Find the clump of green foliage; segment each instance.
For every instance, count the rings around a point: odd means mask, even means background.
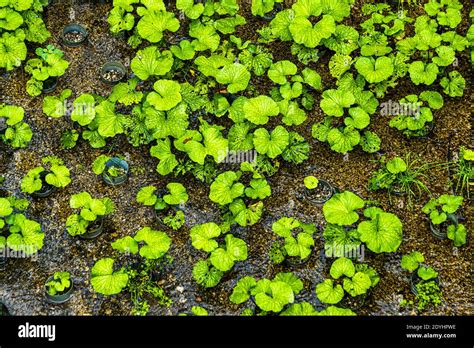
[[[357,223],[360,218],[358,211],[366,206],[366,202],[355,194],[349,191],[344,191],[333,196],[324,204],[323,211],[325,219],[328,223],[323,234],[325,241],[325,249],[338,256],[342,256],[357,249],[364,242],[368,249],[376,253],[389,252],[395,252],[399,247],[402,241],[403,233],[403,227],[399,218],[394,214],[383,211],[380,207],[370,206],[363,210],[364,221]]]
[[[30,194],[40,191],[44,188],[45,184],[51,186],[58,188],[64,188],[71,183],[70,172],[68,168],[64,164],[63,160],[54,156],[43,157],[42,161],[47,167],[40,166],[30,170],[22,180],[21,185],[21,191]]]
[[[301,222],[294,218],[282,217],[272,225],[272,230],[280,237],[284,239],[284,244],[285,254],[290,257],[296,257],[302,260],[307,259],[310,255],[315,243],[312,235],[315,232],[316,228],[314,224],[306,224]]]
[[[380,279],[376,271],[371,267],[364,264],[353,264],[352,260],[343,257],[335,260],[332,264],[330,270],[331,279],[326,279],[321,283],[316,286],[316,294],[319,300],[328,304],[338,304],[344,297],[345,293],[346,293],[353,297],[365,295],[369,289],[376,286]]]
[[[58,77],[64,75],[65,72],[69,65],[68,61],[63,59],[64,53],[52,45],[49,45],[45,48],[37,48],[35,52],[38,58],[33,58],[27,61],[24,71],[32,76],[27,82],[26,91],[31,96],[39,96],[43,90],[43,83],[51,77]]]
[[[82,193],[75,194],[71,196],[69,204],[72,209],[80,209],[80,212],[71,214],[67,219],[66,226],[68,233],[72,236],[82,235],[88,232],[91,227],[98,227],[103,218],[112,213],[115,209],[114,203],[108,198],[94,198],[87,192],[80,192]]]
[[[452,195],[444,194],[439,197],[431,199],[430,201],[423,206],[422,211],[429,216],[430,221],[437,228],[445,230],[449,239],[453,241],[454,246],[458,247],[466,244],[467,230],[463,224],[459,223],[459,218],[457,214],[463,203],[463,197]]]
[[[159,191],[156,195],[157,188],[153,186],[146,186],[141,188],[137,195],[136,199],[138,203],[142,203],[146,206],[154,206],[157,216],[165,215],[161,218],[163,223],[174,230],[177,230],[183,226],[185,222],[185,216],[183,210],[185,204],[188,200],[188,195],[185,187],[179,183],[168,183],[166,186],[166,190]]]
[[[230,302],[237,304],[241,304],[252,298],[258,308],[265,313],[270,312],[280,313],[287,305],[294,303],[295,297],[303,288],[303,282],[296,276],[290,272],[288,273],[278,273],[272,280],[264,278],[257,281],[255,278],[248,276],[239,279],[230,296]]]
[[[10,71],[17,67],[21,66],[27,55],[27,42],[38,43],[44,43],[51,35],[47,29],[42,17],[42,13],[44,9],[48,4],[48,0],[24,0],[20,1],[14,0],[5,0],[0,3],[0,69],[4,69]]]
[[[417,251],[412,252],[402,256],[401,267],[411,273],[416,271],[416,274],[412,274],[412,290],[415,292],[418,311],[422,312],[430,304],[436,307],[441,303],[442,297],[442,292],[437,281],[438,273],[431,267],[424,266],[421,264],[425,261],[423,254]],[[400,305],[406,305],[411,303],[404,301]]]
[[[11,196],[5,197],[0,197],[0,230],[3,232],[0,236],[0,249],[8,248],[16,252],[20,252],[26,255],[32,255],[39,251],[43,246],[44,235],[41,226],[38,222],[26,218],[25,212],[29,205],[27,199],[21,199]]]
[[[430,190],[423,180],[428,178],[427,171],[435,165],[431,164],[420,164],[420,160],[411,158],[410,152],[404,159],[397,157],[387,160],[384,156],[379,160],[383,167],[374,173],[369,180],[369,186],[370,190],[387,190],[390,198],[393,193],[407,195],[409,207],[412,207],[413,199],[417,198],[424,192],[431,195]]]
[[[167,254],[171,246],[171,239],[165,232],[154,230],[149,227],[144,227],[137,232],[134,237],[128,236],[118,239],[112,243],[113,249],[119,252],[120,259],[126,265],[114,272],[114,264],[116,260],[112,258],[107,258],[97,261],[91,271],[91,284],[96,292],[106,295],[114,295],[126,290],[130,295],[133,306],[132,314],[137,315],[146,315],[150,308],[149,297],[153,298],[159,305],[170,306],[172,302],[163,289],[158,283],[160,277],[155,274],[161,274],[165,266],[171,263],[172,259]]]
[[[454,185],[454,189],[457,194],[464,194],[469,199],[470,199],[472,188],[474,185],[474,164],[473,166],[474,158],[474,151],[466,148],[462,146],[459,151],[458,158],[451,165],[453,172]]]
[[[444,104],[442,96],[438,92],[432,91],[423,91],[419,97],[415,95],[408,95],[400,100],[400,113],[389,122],[390,126],[402,131],[406,135],[410,137],[423,136],[427,135],[433,122],[433,115],[431,109],[440,109]]]
[[[248,255],[248,247],[244,240],[234,237],[231,233],[222,233],[220,226],[211,222],[207,223],[196,225],[190,230],[190,234],[193,247],[204,252],[209,256],[204,260],[198,261],[193,268],[193,276],[197,283],[206,288],[214,287],[219,283],[225,273],[231,270],[236,262],[246,260]],[[224,234],[224,239],[219,237]],[[218,238],[223,242],[216,240]]]
[[[5,143],[15,148],[26,148],[32,137],[33,133],[29,125],[23,121],[25,114],[24,108],[20,106],[10,105],[0,103],[0,139]]]
[[[45,284],[45,286],[46,290],[49,295],[54,296],[58,294],[61,294],[66,291],[70,288],[72,284],[69,272],[55,272],[53,276],[53,279]]]

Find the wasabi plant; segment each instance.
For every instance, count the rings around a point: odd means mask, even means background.
[[[210,200],[222,206],[224,210],[224,219],[231,225],[236,223],[243,227],[253,225],[259,221],[262,215],[264,206],[262,200],[271,195],[271,188],[265,178],[251,165],[247,162],[243,162],[241,166],[242,171],[227,171],[217,176],[210,186],[210,192],[209,196]],[[253,172],[252,176],[247,186],[240,182],[244,172]],[[245,178],[249,177],[246,174]]]
[[[252,0],[251,11],[254,16],[266,17],[265,16],[266,14],[272,11],[273,11],[275,4],[284,2],[282,1],[284,0]]]
[[[300,0],[293,4],[291,9],[279,12],[270,24],[272,34],[280,39],[284,41],[293,41],[298,44],[304,45],[305,47],[312,48],[319,46],[324,39],[328,39],[336,30],[336,22],[341,21],[350,14],[350,8],[349,1],[335,2],[313,2],[304,0]]]
[[[377,152],[380,148],[381,140],[375,133],[365,130],[370,124],[370,115],[374,114],[379,103],[371,91],[364,91],[364,82],[358,86],[352,85],[357,83],[351,76],[347,76],[344,81],[347,85],[344,84],[337,89],[330,89],[323,92],[320,107],[327,116],[323,121],[313,125],[312,132],[313,137],[323,142],[328,142],[332,150],[344,154],[353,150],[356,145],[360,144],[363,150],[370,153]]]
[[[165,232],[154,230],[148,226],[138,230],[134,237],[128,236],[118,239],[111,243],[112,248],[128,258],[133,259],[134,263],[130,265],[128,264],[117,273],[113,273],[112,276],[116,276],[120,286],[117,286],[112,289],[97,282],[92,284],[95,291],[109,295],[118,293],[125,290],[129,293],[133,305],[132,314],[137,315],[146,315],[150,309],[149,299],[153,298],[161,305],[168,306],[172,303],[161,286],[156,283],[157,277],[161,277],[161,273],[166,266],[172,263],[172,258],[167,254],[171,245],[171,239]],[[140,255],[140,258],[134,255]]]
[[[448,95],[452,97],[463,97],[464,91],[466,84],[465,80],[460,73],[456,71],[452,71],[446,76],[441,79],[440,84],[443,88],[443,92]]]
[[[212,201],[217,203],[221,205],[225,205],[233,202],[237,198],[243,196],[245,189],[244,184],[238,182],[240,178],[241,174],[240,172],[227,171],[219,175],[211,185],[209,197]]]
[[[161,41],[166,31],[175,32],[179,29],[180,23],[173,13],[166,11],[166,7],[163,0],[157,1],[147,1],[143,2],[135,1],[114,1],[114,6],[109,15],[108,20],[111,32],[115,34],[128,31],[133,31],[133,35],[129,36],[128,43],[134,48],[138,47],[144,39],[152,43],[157,43]]]
[[[231,271],[236,261],[245,261],[247,258],[247,244],[241,239],[237,238],[230,234],[225,234],[224,243],[220,243],[214,239],[222,235],[222,229],[216,224],[212,222],[202,224],[196,225],[190,230],[190,234],[193,247],[208,253],[208,259],[200,261],[196,263],[193,269],[193,276],[197,283],[207,288],[216,286],[220,281],[225,272]]]
[[[37,96],[42,93],[44,86],[44,81],[48,80],[51,77],[60,77],[64,74],[69,65],[68,61],[63,59],[64,53],[52,45],[49,45],[45,48],[37,48],[35,52],[38,57],[28,60],[25,67],[25,72],[33,76],[27,81],[26,91],[31,96]]]
[[[269,312],[273,312],[277,313],[282,311],[287,305],[292,304],[295,300],[295,296],[300,293],[303,288],[303,282],[292,273],[279,273],[271,280],[264,278],[257,281],[255,278],[248,276],[239,279],[230,296],[230,302],[237,304],[242,304],[252,297],[258,308],[264,313]]]
[[[92,165],[93,172],[97,175],[101,175],[107,183],[115,185],[122,182],[127,177],[128,173],[128,164],[122,159],[118,157],[111,157],[107,155],[101,155],[95,159]]]
[[[416,295],[417,308],[419,312],[424,311],[427,306],[431,304],[437,307],[441,302],[442,296],[442,292],[439,286],[438,277],[438,272],[431,267],[423,265],[424,259],[423,254],[417,251],[402,256],[401,267],[411,273],[412,273],[411,284],[412,292]]]
[[[417,251],[414,251],[410,253],[402,256],[401,263],[401,267],[406,270],[410,272],[413,272],[418,269],[419,265],[425,261],[423,254]]]
[[[122,267],[120,270],[114,271],[114,266],[115,260],[111,258],[104,258],[97,261],[94,265],[91,270],[91,284],[95,291],[105,295],[112,295],[120,293],[127,285],[129,280],[129,276]]]
[[[243,105],[244,118],[256,125],[263,125],[269,122],[269,117],[273,117],[278,115],[280,111],[278,105],[274,100],[267,96],[262,95],[257,97],[246,100]]]
[[[48,165],[44,167],[42,166],[31,169],[21,181],[21,191],[30,194],[40,191],[44,191],[48,189],[48,187],[64,188],[71,183],[70,172],[68,168],[64,164],[63,160],[54,156],[49,156],[42,159],[43,164]]]
[[[399,247],[402,241],[403,233],[403,227],[399,218],[392,213],[388,213],[377,207],[372,206],[364,209],[363,214],[366,220],[360,222],[356,228],[356,223],[360,217],[358,210],[365,206],[366,202],[352,192],[344,191],[333,196],[324,204],[323,209],[324,216],[328,224],[323,234],[326,240],[326,248],[330,247],[338,253],[338,248],[342,246],[344,248],[343,252],[348,252],[359,246],[361,242],[365,244],[368,249],[376,253],[389,252],[395,252]]]
[[[79,138],[79,134],[80,133],[73,129],[72,130],[68,130],[63,133],[60,140],[61,145],[63,149],[73,149],[76,145]]]
[[[124,253],[133,254],[139,253],[139,255],[149,260],[161,259],[168,251],[171,245],[171,239],[165,232],[153,230],[149,227],[146,227],[139,230],[133,238],[129,236],[119,239],[112,243],[112,247],[117,250]]]
[[[23,107],[12,105],[7,105],[0,102],[0,138],[4,143],[13,147],[14,148],[26,148],[32,137],[33,133],[29,125],[23,121],[25,113]]]
[[[452,195],[444,194],[435,199],[431,199],[428,203],[423,206],[422,211],[429,216],[432,226],[442,232],[446,233],[448,238],[453,241],[455,247],[460,247],[466,243],[467,231],[466,227],[463,224],[459,223],[459,216],[456,214],[461,207],[463,202],[463,197]]]
[[[59,96],[46,96],[43,101],[43,113],[50,117],[59,118],[63,117],[66,113],[65,103],[66,103],[68,98],[72,95],[72,90],[68,89],[64,89]]]
[[[44,1],[19,1],[7,0],[0,3],[0,69],[4,69],[10,71],[17,67],[21,66],[27,55],[27,42],[38,43],[43,44],[51,35],[47,29],[42,17],[43,8],[48,4]]]
[[[400,100],[400,113],[389,122],[390,126],[396,128],[401,131],[406,135],[410,137],[425,136],[431,130],[429,125],[433,123],[433,115],[431,109],[440,109],[444,104],[442,96],[438,92],[432,91],[423,91],[418,98],[416,95],[408,95]]]
[[[306,302],[302,302],[300,303],[296,303],[291,305],[279,315],[284,316],[357,316],[351,309],[347,308],[341,308],[334,306],[329,306],[325,309],[318,312],[314,308],[310,303]]]
[[[453,29],[459,25],[461,21],[461,10],[463,6],[458,0],[431,0],[423,6],[427,14],[431,17],[436,17],[437,22],[441,26],[447,26]]]
[[[39,251],[43,246],[44,234],[42,231],[41,225],[37,222],[26,218],[24,214],[29,204],[27,200],[23,199],[19,199],[12,196],[7,197],[0,197],[0,230],[3,232],[0,236],[0,249],[8,248],[14,251],[24,253],[24,255],[32,255]]]
[[[253,142],[256,150],[259,154],[268,156],[269,158],[273,159],[282,154],[289,144],[290,142],[290,133],[282,126],[278,126],[269,133],[265,128],[258,128],[254,133]]]
[[[59,294],[61,294],[68,290],[71,287],[72,283],[70,277],[70,273],[68,272],[55,272],[53,276],[53,279],[45,284],[45,287],[48,294],[52,296]]]
[[[372,83],[379,83],[390,78],[392,76],[394,69],[393,64],[391,59],[387,57],[380,57],[376,59],[367,57],[359,57],[355,63],[355,67],[360,74],[365,78],[367,82]]]
[[[106,146],[106,139],[124,133],[127,127],[131,125],[132,120],[125,115],[116,112],[116,103],[109,100],[105,100],[86,93],[75,99],[73,103],[73,109],[71,113],[71,119],[87,129],[82,132],[82,137],[89,142],[93,148],[100,148]]]
[[[136,199],[138,203],[142,203],[146,206],[154,206],[154,208],[158,217],[164,215],[162,222],[167,226],[175,230],[177,230],[183,226],[185,221],[185,216],[182,209],[188,200],[188,195],[185,187],[179,183],[168,183],[166,186],[166,190],[161,190],[156,193],[157,189],[153,186],[146,186],[141,188],[137,195]]]
[[[304,224],[294,218],[283,217],[273,223],[272,228],[273,232],[277,234],[280,237],[284,239],[284,247],[286,254],[290,257],[300,258],[300,260],[306,259],[310,256],[312,247],[314,247],[314,240],[312,236],[316,229],[315,224]]]
[[[94,198],[87,192],[80,192],[82,193],[75,194],[71,196],[69,204],[72,209],[80,209],[79,213],[73,213],[67,218],[66,225],[66,229],[71,236],[83,235],[92,230],[100,227],[104,218],[115,210],[115,206],[111,199],[107,198]]]
[[[256,76],[262,76],[267,70],[271,65],[273,61],[273,57],[271,53],[264,47],[260,45],[257,45],[249,43],[238,56],[239,60],[248,70],[253,72]]]
[[[133,78],[125,82],[120,82],[114,86],[112,92],[108,98],[111,101],[120,103],[126,106],[130,106],[141,102],[143,98],[143,92],[137,91],[137,87],[140,81],[138,78]]]
[[[304,179],[304,183],[305,187],[309,190],[312,190],[318,187],[319,183],[319,181],[316,177],[312,176],[306,176]]]
[[[321,283],[316,286],[316,295],[321,302],[329,304],[337,304],[343,299],[346,293],[353,297],[364,295],[368,292],[369,289],[375,287],[378,283],[380,279],[376,271],[372,267],[362,264],[358,264],[354,265],[350,259],[341,257],[335,260],[332,264],[330,270],[330,274],[331,278],[326,279]]]
[[[131,68],[134,73],[138,78],[142,80],[146,80],[150,78],[150,77],[166,75],[171,70],[174,61],[173,56],[171,52],[167,50],[161,51],[155,46],[149,46],[141,50],[139,50],[134,57],[131,62]]]

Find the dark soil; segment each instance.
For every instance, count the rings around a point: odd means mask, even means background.
[[[178,231],[167,231],[173,241],[170,253],[174,261],[165,274],[163,288],[174,302],[168,309],[152,304],[150,315],[188,313],[193,305],[203,306],[215,315],[238,314],[249,305],[232,305],[229,296],[238,279],[247,275],[272,278],[277,272],[292,271],[303,280],[305,287],[296,298],[297,302],[308,301],[318,309],[324,308],[315,295],[314,286],[326,277],[332,260],[324,256],[322,232],[325,224],[321,208],[298,200],[296,194],[303,186],[303,178],[309,174],[324,178],[342,190],[351,190],[365,199],[380,202],[382,208],[398,215],[403,223],[404,237],[398,252],[387,255],[366,252],[364,260],[377,270],[381,279],[358,314],[369,315],[417,314],[399,307],[402,296],[411,300],[409,275],[400,268],[401,255],[416,250],[424,254],[426,263],[439,271],[444,303],[426,313],[432,315],[473,315],[472,258],[474,250],[472,241],[460,248],[455,248],[450,240],[438,240],[432,236],[421,208],[429,197],[424,195],[415,202],[413,209],[408,209],[406,197],[393,197],[391,204],[384,192],[372,192],[367,189],[367,182],[372,173],[379,168],[375,156],[358,149],[342,157],[311,137],[311,126],[325,116],[319,106],[320,92],[314,92],[315,107],[304,124],[294,128],[310,142],[312,149],[309,160],[296,167],[282,162],[279,172],[269,179],[273,194],[265,202],[265,212],[260,222],[248,228],[236,228],[234,234],[246,241],[249,247],[249,260],[237,263],[216,288],[204,290],[192,279],[192,266],[205,256],[190,245],[189,229],[196,224],[219,220],[219,208],[208,199],[209,187],[189,175],[176,178],[164,178],[156,173],[157,160],[149,156],[149,146],[132,147],[122,135],[109,140],[105,149],[93,149],[82,138],[75,149],[63,151],[59,141],[63,132],[76,127],[69,118],[50,119],[41,112],[43,96],[32,98],[25,93],[27,75],[21,68],[0,76],[0,101],[23,106],[26,113],[25,121],[33,128],[34,136],[27,149],[14,151],[0,143],[0,175],[6,178],[3,188],[20,197],[20,179],[32,168],[36,167],[44,156],[54,154],[62,158],[72,173],[72,182],[66,189],[58,191],[53,199],[31,201],[27,216],[40,222],[45,233],[44,247],[36,259],[8,259],[6,271],[1,274],[0,297],[13,315],[128,315],[132,309],[128,294],[105,297],[94,292],[90,284],[90,269],[98,259],[114,255],[110,243],[116,239],[134,233],[144,226],[157,227],[152,208],[140,206],[135,200],[137,192],[145,185],[164,187],[168,181],[182,182],[186,187],[190,198],[184,209],[186,224]],[[70,65],[55,93],[71,87],[74,99],[83,93],[92,93],[107,97],[112,87],[98,84],[97,67],[111,60],[122,61],[127,68],[135,53],[124,40],[111,36],[106,17],[112,5],[101,5],[95,2],[53,2],[45,12],[45,20],[52,37],[48,42],[62,49]],[[445,98],[444,108],[434,111],[435,127],[429,137],[422,139],[408,139],[400,132],[388,126],[391,117],[374,115],[370,127],[382,140],[382,152],[389,156],[404,156],[410,151],[426,162],[445,162],[448,152],[472,144],[472,87],[468,82],[463,98]],[[270,264],[268,251],[276,237],[271,230],[272,223],[283,216],[292,216],[306,223],[313,222],[319,227],[315,235],[316,245],[308,263],[301,267]],[[71,211],[68,204],[70,195],[86,190],[96,197],[109,197],[115,202],[116,212],[107,218],[106,233],[93,240],[80,240],[72,237],[65,231],[65,222]],[[108,151],[123,154],[133,173],[125,186],[117,188],[106,185],[91,170],[92,162],[101,154]],[[47,303],[43,295],[45,279],[55,271],[70,271],[76,287],[75,295],[65,306],[55,306]],[[60,40],[62,28],[73,20],[89,28],[89,43],[76,49],[62,46]],[[256,30],[269,23],[259,18],[250,18],[250,6],[243,5],[240,13],[248,18],[248,24],[239,28],[237,34],[244,40],[258,40]],[[427,184],[435,196],[450,191],[450,181],[446,169],[437,168],[430,171]],[[425,89],[404,79],[381,100],[398,100],[409,94],[421,92]],[[277,60],[290,59],[300,68],[304,67],[290,52],[290,44],[276,42],[269,47]],[[318,62],[308,64],[322,75],[325,90],[336,83],[327,70],[328,57],[323,57]],[[472,81],[469,55],[466,51],[458,55],[460,71],[467,81]],[[346,19],[346,24],[357,26],[363,1],[356,1],[351,17]],[[273,87],[265,76],[252,80],[260,93],[266,93]],[[467,230],[473,231],[474,212],[472,205],[464,203]],[[470,1],[463,0],[463,22],[459,33],[466,34]],[[28,59],[34,50],[30,46]]]

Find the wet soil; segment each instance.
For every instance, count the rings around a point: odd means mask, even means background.
[[[27,216],[40,222],[45,233],[44,247],[35,259],[10,259],[0,277],[0,297],[13,315],[130,315],[131,305],[128,294],[106,297],[94,292],[90,285],[90,269],[98,259],[115,255],[109,243],[120,237],[131,235],[144,226],[157,227],[153,207],[144,207],[135,202],[135,197],[141,187],[147,185],[165,186],[168,181],[180,182],[186,186],[190,199],[184,208],[187,223],[178,231],[167,230],[173,241],[170,253],[175,262],[164,273],[161,284],[174,303],[168,308],[152,304],[150,315],[168,315],[189,312],[193,305],[203,306],[213,315],[236,315],[253,303],[238,306],[230,303],[229,296],[238,279],[246,275],[272,278],[277,272],[292,271],[303,280],[305,287],[296,298],[297,302],[308,301],[318,309],[324,308],[315,295],[314,286],[326,277],[332,260],[324,257],[322,232],[325,224],[321,207],[297,200],[297,194],[303,186],[303,178],[309,174],[324,179],[342,190],[351,190],[366,199],[380,202],[383,208],[398,215],[403,222],[404,232],[403,242],[397,253],[377,255],[366,250],[364,260],[379,272],[381,280],[365,300],[365,305],[355,312],[364,315],[395,315],[416,313],[398,306],[402,295],[411,300],[409,275],[400,268],[401,255],[416,250],[423,252],[426,264],[433,266],[438,272],[444,300],[440,306],[424,313],[431,315],[474,315],[472,254],[474,250],[471,231],[466,246],[455,248],[450,240],[439,240],[433,237],[421,208],[428,199],[426,195],[416,201],[412,210],[408,209],[406,197],[393,197],[391,203],[383,192],[369,192],[367,186],[368,179],[377,168],[376,156],[365,153],[358,149],[342,157],[311,137],[311,126],[325,117],[319,106],[320,92],[314,92],[315,106],[305,123],[295,129],[310,142],[312,149],[309,160],[298,166],[281,163],[280,171],[269,179],[273,194],[265,202],[265,212],[260,222],[248,228],[234,227],[234,235],[245,240],[249,247],[249,260],[237,263],[216,288],[202,289],[192,278],[192,266],[205,255],[191,247],[189,229],[196,224],[219,220],[219,208],[208,199],[209,187],[189,175],[176,178],[163,178],[155,172],[157,160],[149,156],[149,146],[132,147],[122,135],[111,139],[103,149],[92,149],[86,141],[79,140],[76,149],[64,150],[59,146],[62,132],[78,127],[69,118],[51,119],[42,113],[43,96],[32,98],[26,94],[25,88],[28,77],[21,68],[0,76],[0,101],[23,106],[26,113],[25,121],[33,128],[34,136],[28,148],[14,151],[0,143],[0,175],[6,178],[3,186],[9,193],[21,196],[20,179],[32,168],[40,164],[43,156],[56,155],[62,158],[72,173],[72,183],[49,199],[32,200]],[[104,96],[110,94],[112,87],[101,82],[96,69],[108,61],[118,60],[128,67],[135,54],[123,39],[114,37],[109,32],[107,14],[112,5],[77,0],[70,2],[53,1],[45,13],[45,20],[52,37],[48,42],[61,48],[70,64],[65,76],[60,78],[56,94],[67,88],[73,89],[73,99],[84,93],[92,93]],[[425,162],[445,162],[448,152],[472,144],[472,87],[468,82],[463,98],[445,98],[445,107],[434,112],[435,126],[431,136],[421,139],[409,139],[388,125],[390,116],[373,115],[370,129],[382,138],[382,152],[389,156],[404,156],[410,151]],[[299,266],[271,265],[267,253],[277,236],[271,231],[271,224],[283,216],[292,216],[306,223],[313,222],[319,227],[315,235],[316,245],[308,263]],[[73,238],[66,232],[65,222],[71,211],[68,204],[70,195],[86,190],[96,197],[109,197],[115,202],[116,212],[105,221],[103,234],[92,240]],[[91,171],[92,162],[102,153],[124,155],[132,170],[128,182],[120,187],[108,186]],[[43,292],[44,281],[56,271],[69,271],[75,284],[75,295],[67,304],[53,305],[46,302]],[[60,38],[63,27],[73,21],[83,25],[90,31],[86,45],[73,48],[62,45]],[[435,196],[450,191],[448,171],[438,168],[430,171],[426,183]],[[258,37],[256,30],[269,23],[264,20],[250,17],[250,6],[242,5],[241,14],[248,18],[248,23],[238,29],[238,35],[245,39],[256,41]],[[424,89],[404,79],[381,100],[398,100],[408,94],[420,92]],[[301,69],[305,66],[290,55],[290,44],[277,42],[269,46],[276,60],[290,59]],[[323,57],[318,62],[308,64],[322,75],[324,89],[336,85],[327,68],[328,57]],[[467,81],[472,81],[469,56],[466,51],[458,55],[459,69]],[[363,1],[358,0],[345,24],[357,26]],[[464,208],[466,229],[473,231],[474,208],[465,201]],[[272,86],[265,76],[252,81],[259,93],[268,93]],[[468,0],[464,0],[463,23],[459,32],[465,34],[468,27],[467,15],[471,7]],[[30,47],[29,59],[34,50]]]

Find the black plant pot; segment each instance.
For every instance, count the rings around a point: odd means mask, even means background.
[[[300,257],[294,257],[288,256],[286,257],[284,262],[289,266],[296,267],[304,265],[308,263],[311,255],[302,260]]]
[[[119,82],[126,76],[127,70],[123,64],[119,62],[113,61],[105,64],[101,69],[100,73],[100,77],[101,81],[109,85],[113,85]]]
[[[179,45],[180,42],[189,39],[188,37],[177,34],[170,36],[168,40],[169,43],[175,45]]]
[[[433,122],[430,122],[426,123],[422,133],[419,135],[411,136],[411,138],[418,139],[428,139],[432,133],[434,128],[434,124]]]
[[[410,281],[410,287],[411,291],[414,295],[418,295],[417,285],[422,282],[426,282],[423,279],[418,276],[417,271],[415,271],[411,274]],[[429,281],[433,280],[439,287],[439,279],[438,277],[433,279],[427,280]]]
[[[447,224],[446,222],[449,221],[453,223],[454,224],[458,224],[460,216],[459,218],[458,216],[451,214],[447,214],[447,221],[443,223],[438,225],[433,224],[431,220],[429,220],[430,230],[433,236],[437,238],[442,240],[447,238]]]
[[[106,167],[103,174],[102,175],[103,180],[106,184],[113,185],[113,186],[120,185],[126,182],[128,178],[129,172],[129,166],[127,162],[119,158],[115,157],[112,158],[106,162]],[[114,167],[122,169],[126,172],[125,173],[119,176],[115,177],[107,175],[106,173],[110,167]]]
[[[304,195],[304,199],[309,201],[314,204],[320,205],[326,202],[334,195],[335,191],[334,187],[330,184],[324,180],[319,180],[318,186],[314,189],[310,190],[305,187]]]
[[[64,292],[62,294],[50,295],[47,291],[45,285],[45,296],[48,302],[54,304],[61,304],[67,302],[72,297],[74,289],[74,285],[71,279],[71,284],[69,288]],[[54,276],[52,276],[47,279],[46,284],[54,279]]]
[[[282,3],[275,3],[274,5],[274,9],[270,12],[266,14],[262,17],[265,21],[270,21],[274,19],[277,13],[281,11],[283,8],[283,7]]]
[[[11,315],[8,309],[4,303],[0,302],[0,316],[9,316]]]
[[[40,178],[42,182],[42,188],[38,191],[32,193],[31,195],[36,198],[44,198],[48,197],[56,191],[56,187],[53,186],[48,184],[45,179],[47,174],[49,174],[49,172],[48,171],[44,171],[40,174]]]
[[[62,41],[65,46],[72,47],[77,47],[81,45],[87,40],[88,32],[86,28],[79,24],[69,24],[64,27],[62,34]]]
[[[172,214],[175,215],[177,211],[182,210],[178,207],[180,206],[171,205],[169,205],[164,209],[160,210],[156,210],[155,208],[155,215],[157,219],[158,222],[164,227],[168,228],[170,227],[166,225],[164,221],[164,218]]]
[[[390,192],[392,195],[392,193],[397,196],[403,197],[406,193],[405,191],[402,191],[401,187],[397,186],[396,186],[392,187],[392,188]]]
[[[90,227],[86,233],[79,235],[80,238],[88,240],[96,238],[103,233],[104,216],[99,216],[97,220],[95,221],[95,225],[89,226]]]
[[[8,127],[8,125],[6,123],[6,119],[4,117],[0,117],[0,133],[3,133]]]
[[[160,280],[162,278],[163,274],[163,268],[161,267],[155,267],[154,269],[150,271],[150,279],[155,282]]]
[[[341,300],[340,305],[343,308],[348,308],[354,311],[360,310],[365,304],[367,299],[369,295],[368,291],[366,294],[359,295],[354,297],[348,294],[345,294],[344,298]]]
[[[230,105],[231,104],[238,98],[238,96],[227,92],[228,93],[221,93],[221,95],[222,95],[226,98]]]
[[[52,76],[50,77],[44,81],[43,82],[43,93],[52,93],[56,88],[58,84],[58,77]]]

